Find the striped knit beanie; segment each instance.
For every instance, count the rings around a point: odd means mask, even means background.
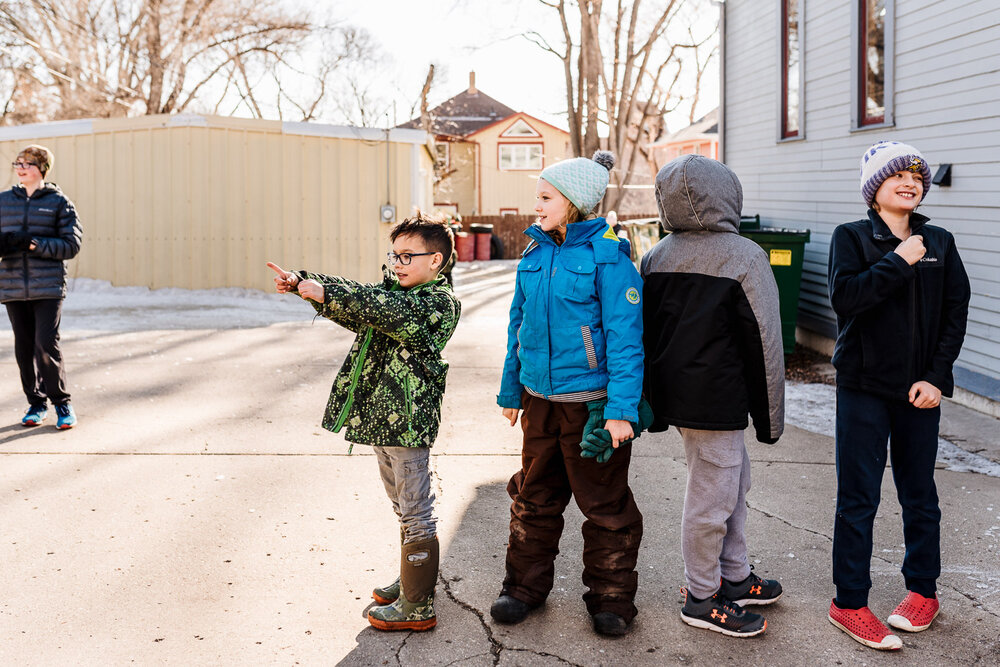
[[[560,161],[544,169],[539,176],[554,187],[585,215],[589,214],[597,205],[606,193],[611,171],[615,163],[614,154],[608,151],[596,151],[591,159],[583,158],[576,158]]]
[[[866,204],[871,207],[878,189],[887,178],[896,172],[908,170],[921,175],[923,183],[923,192],[921,200],[926,196],[931,186],[931,173],[929,165],[917,149],[909,145],[893,141],[883,141],[875,144],[866,150],[862,157],[860,183],[862,196]]]

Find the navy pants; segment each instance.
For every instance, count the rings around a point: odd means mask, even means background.
[[[833,577],[837,592],[837,605],[842,608],[858,608],[867,606],[868,592],[871,587],[870,564],[873,545],[873,525],[880,498],[881,485],[888,452],[893,478],[902,510],[905,551],[902,568],[907,589],[927,597],[934,597],[936,580],[940,574],[940,511],[934,478],[940,415],[940,408],[917,409],[905,400],[887,399],[860,391],[838,387],[836,413],[836,467],[838,487],[833,546]]]
[[[15,358],[19,368],[22,389],[30,405],[45,404],[47,398],[57,405],[70,401],[59,341],[59,329],[63,299],[38,299],[40,300],[10,301],[4,304],[13,330]]]

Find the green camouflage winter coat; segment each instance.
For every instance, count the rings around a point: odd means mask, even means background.
[[[342,278],[303,271],[295,272],[302,279],[314,279],[324,286],[325,300],[323,304],[310,301],[319,314],[359,334],[335,380],[321,425],[328,430],[339,433],[346,425],[345,439],[352,443],[385,446],[431,447],[437,435],[448,364],[441,353],[458,324],[461,307],[451,288],[440,275],[435,281],[404,290],[389,271],[383,268],[384,278],[382,284],[363,284]]]

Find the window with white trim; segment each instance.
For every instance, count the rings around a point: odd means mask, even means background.
[[[542,162],[543,148],[542,144],[499,144],[498,149],[498,164],[500,170],[536,170],[542,168]]]
[[[854,83],[852,91],[852,126],[857,130],[893,124],[894,60],[894,12],[895,0],[853,0],[854,18],[853,37],[852,76]]]
[[[449,166],[450,156],[450,143],[446,142],[436,142],[435,145],[436,157],[437,165],[441,168],[446,168]]]
[[[886,13],[885,0],[866,0],[860,4],[859,26],[861,39],[859,57],[861,66],[859,80],[861,104],[859,115],[859,125],[882,124],[885,119],[885,19]]]
[[[801,106],[802,102],[801,89],[802,42],[801,19],[802,14],[800,0],[781,0],[781,35],[782,41],[781,64],[781,116],[780,139],[800,138]]]
[[[504,137],[541,137],[540,133],[535,130],[526,122],[522,119],[519,119],[500,135]]]

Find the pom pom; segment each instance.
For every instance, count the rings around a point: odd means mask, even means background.
[[[613,153],[609,151],[599,150],[593,154],[592,159],[599,164],[604,167],[610,172],[615,164],[615,157]]]

